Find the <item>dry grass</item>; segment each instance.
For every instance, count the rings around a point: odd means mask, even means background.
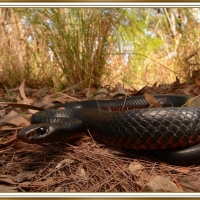
[[[38,38],[37,42],[29,44],[28,39],[34,32],[33,27],[27,28],[26,24],[22,23],[22,20],[18,13],[16,13],[13,9],[7,8],[1,8],[0,11],[1,24],[0,29],[0,34],[1,38],[0,45],[0,60],[1,68],[0,66],[1,76],[1,82],[10,88],[17,87],[25,78],[27,81],[27,83],[33,87],[44,84],[48,85],[50,84],[48,79],[52,76],[48,67],[50,65],[48,51],[45,51],[45,46],[42,40]]]
[[[199,23],[196,19],[194,14],[197,10],[190,8],[170,8],[172,9],[161,8],[162,14],[157,14],[155,9],[149,8],[133,9],[101,8],[44,8],[39,9],[33,8],[23,8],[19,9],[7,8],[0,8],[0,15],[1,19],[0,34],[1,38],[0,45],[0,75],[1,81],[6,87],[11,88],[18,86],[25,79],[28,86],[40,88],[45,87],[51,88],[50,92],[60,91],[65,88],[77,84],[82,83],[80,87],[89,87],[93,84],[100,85],[115,85],[118,81],[123,82],[126,86],[140,88],[148,83],[153,84],[156,82],[170,83],[174,81],[177,75],[182,82],[191,77],[191,72],[199,67]],[[145,29],[152,33],[152,37],[146,34]],[[182,16],[182,21],[177,17]],[[182,29],[178,26],[182,23]],[[187,19],[187,23],[183,22]]]

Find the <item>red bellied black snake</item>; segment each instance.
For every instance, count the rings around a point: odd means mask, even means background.
[[[175,95],[159,95],[154,97],[159,101],[163,108],[148,108],[148,104],[145,100],[143,96],[131,97],[126,99],[106,100],[93,100],[68,103],[59,105],[47,110],[38,112],[32,116],[31,121],[32,125],[23,128],[18,134],[18,138],[25,142],[38,144],[47,143],[62,142],[78,136],[84,131],[89,130],[91,135],[96,139],[104,143],[118,147],[121,147],[126,149],[141,150],[145,151],[155,156],[164,161],[172,164],[183,165],[198,164],[200,156],[200,108],[196,107],[180,107],[189,100],[189,96]],[[55,110],[59,107],[66,107],[62,110]],[[117,111],[121,108],[124,111]]]

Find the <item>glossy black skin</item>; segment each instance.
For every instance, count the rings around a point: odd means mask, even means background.
[[[88,128],[93,137],[98,140],[111,145],[128,149],[139,149],[147,151],[154,156],[169,163],[179,165],[188,165],[198,163],[200,152],[200,145],[196,145],[200,140],[200,108],[173,108],[173,107],[181,106],[187,102],[189,97],[185,96],[163,95],[155,96],[160,102],[162,106],[171,108],[156,108],[115,112],[105,111],[100,109],[111,110],[118,110],[123,107],[123,110],[138,108],[146,108],[149,107],[143,97],[138,97],[116,100],[105,100],[97,101],[95,100],[63,104],[53,107],[54,109],[65,106],[66,110],[47,110],[39,112],[33,115],[30,122],[36,125],[31,125],[21,130],[18,134],[18,138],[26,142],[40,144],[50,142],[61,142],[73,136],[75,137]],[[74,118],[79,121],[74,122],[69,118]],[[61,121],[63,125],[55,124]],[[152,149],[163,149],[158,151]],[[172,150],[165,150],[167,149],[174,149]]]
[[[61,107],[63,107],[66,109],[71,109],[90,108],[97,108],[103,110],[113,110],[111,111],[120,110],[125,110],[149,108],[149,104],[145,100],[144,96],[136,96],[134,97],[130,97],[121,99],[103,100],[89,100],[76,102],[72,102],[64,104],[59,104],[55,106],[53,106],[49,108],[50,110],[57,109]],[[183,105],[191,98],[190,96],[182,95],[155,95],[155,97],[159,102],[162,107],[179,107]]]

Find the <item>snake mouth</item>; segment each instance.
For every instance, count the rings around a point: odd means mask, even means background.
[[[37,132],[37,130],[33,130],[35,131],[32,131],[28,133],[27,132],[26,138],[27,140],[31,140],[36,136]]]
[[[33,141],[33,139],[37,133],[34,129],[34,132],[32,129],[29,133],[28,131],[25,135],[23,132],[19,131],[18,136],[19,139],[23,141],[28,143],[32,143]]]
[[[19,131],[17,137],[21,140],[27,143],[40,143],[40,141],[43,137],[44,138],[48,131],[48,128],[44,125],[38,126],[38,124],[33,124],[35,125],[31,125],[26,127]]]

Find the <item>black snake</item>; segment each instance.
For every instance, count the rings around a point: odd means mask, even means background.
[[[93,100],[78,102],[73,102],[55,106],[47,110],[38,112],[32,116],[31,121],[32,125],[26,127],[18,132],[18,138],[25,142],[38,144],[45,143],[62,142],[77,137],[84,131],[89,130],[91,135],[96,139],[104,143],[118,147],[135,150],[141,150],[159,159],[172,164],[183,165],[198,164],[200,161],[200,108],[196,107],[180,107],[189,100],[189,96],[175,95],[159,95],[155,98],[159,101],[163,108],[148,108],[149,104],[145,100],[143,96],[131,97],[126,99],[106,100]],[[65,107],[65,109],[59,110],[55,110],[60,107]]]

